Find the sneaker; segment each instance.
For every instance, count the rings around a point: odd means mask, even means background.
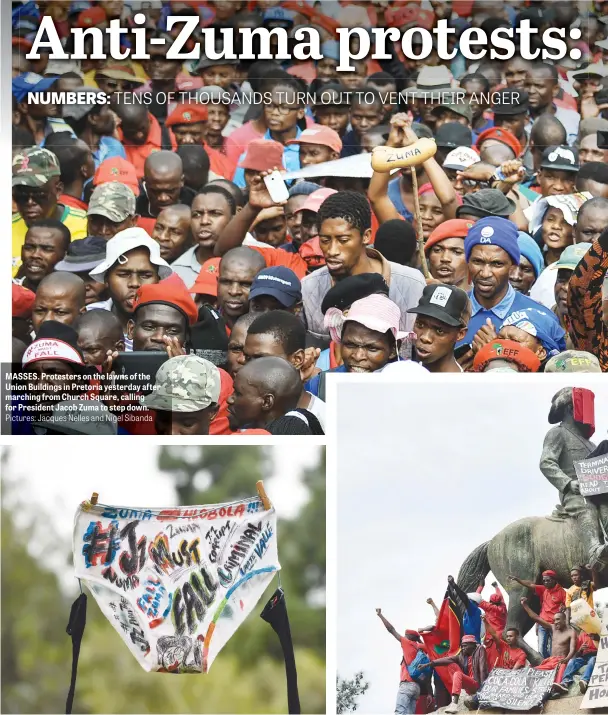
[[[584,694],[586,693],[588,686],[588,682],[581,679],[579,682],[579,688],[581,693]]]
[[[465,707],[469,710],[477,710],[478,708],[477,702],[475,697],[468,697],[464,699],[464,703]]]
[[[554,683],[552,687],[553,693],[558,694],[563,694],[568,692],[568,687],[567,687],[561,683]]]
[[[454,714],[458,713],[458,704],[453,702],[443,711],[448,714]]]

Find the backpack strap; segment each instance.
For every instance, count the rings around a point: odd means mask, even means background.
[[[161,125],[161,149],[164,150],[172,151],[172,145],[170,131],[168,127],[167,128],[163,122]]]
[[[71,715],[75,691],[78,662],[82,638],[86,623],[86,616],[87,598],[86,594],[81,593],[73,603],[71,609],[69,621],[66,631],[72,640],[72,665],[70,686],[66,702],[66,715]]]

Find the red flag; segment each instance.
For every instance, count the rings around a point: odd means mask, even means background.
[[[426,647],[430,659],[435,660],[439,658],[454,656],[459,652],[462,634],[463,608],[454,590],[449,585],[440,608],[435,627],[429,632],[422,632],[421,636]],[[450,694],[451,692],[453,674],[458,670],[458,666],[454,664],[447,666],[440,666],[436,671]]]

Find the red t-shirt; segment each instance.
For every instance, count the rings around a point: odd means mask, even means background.
[[[154,115],[148,113],[150,124],[150,128],[145,143],[141,145],[137,145],[125,143],[124,135],[119,127],[117,132],[119,140],[123,143],[127,159],[134,167],[136,171],[137,178],[140,179],[144,177],[144,165],[145,161],[150,154],[161,149],[162,143],[162,132],[160,124]],[[172,147],[171,151],[176,151],[177,145],[172,133],[170,132]]]
[[[511,647],[503,641],[500,641],[497,648],[499,655],[495,663],[495,668],[513,669],[517,666],[524,666],[526,661],[526,654],[522,649],[515,647],[516,648]]]
[[[592,639],[587,633],[581,632],[577,638],[576,649],[578,650],[582,650],[584,654],[597,651],[597,642]]]
[[[479,605],[485,611],[487,622],[492,626],[499,636],[501,635],[505,627],[507,619],[507,610],[505,604],[497,604],[486,601],[481,601]]]
[[[413,682],[412,678],[411,678],[407,669],[407,665],[411,663],[415,658],[418,652],[423,647],[416,643],[402,636],[400,640],[402,649],[403,657],[401,667],[400,682]]]
[[[534,588],[535,592],[541,599],[541,608],[540,617],[550,623],[553,623],[555,614],[559,612],[562,605],[565,606],[566,596],[566,590],[557,583],[551,590],[542,585],[536,585]]]

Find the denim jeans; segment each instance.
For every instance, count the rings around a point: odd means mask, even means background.
[[[538,628],[538,650],[541,655],[544,659],[551,657],[552,641],[552,629],[547,630],[543,626],[539,625]]]
[[[420,694],[420,688],[418,684],[413,682],[402,681],[399,686],[395,711],[395,715],[409,715],[415,713],[417,700]]]
[[[590,653],[574,658],[568,662],[562,681],[562,684],[567,687],[571,685],[574,679],[574,674],[578,672],[581,667],[586,664],[585,670],[581,679],[588,683],[592,675],[596,660],[596,655],[591,653]]]

